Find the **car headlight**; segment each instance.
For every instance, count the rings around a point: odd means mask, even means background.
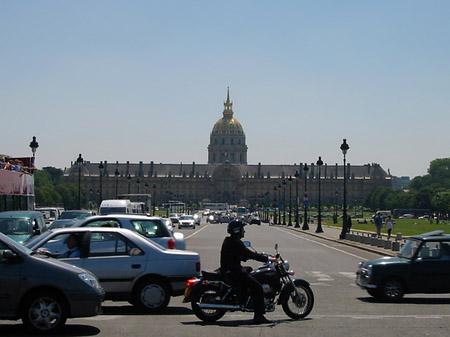
[[[96,277],[91,274],[87,273],[80,273],[82,274],[78,274],[79,278],[83,281],[90,286],[94,288],[101,288],[99,283]]]

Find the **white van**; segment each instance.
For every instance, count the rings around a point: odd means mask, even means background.
[[[102,201],[99,209],[99,214],[101,215],[114,214],[129,214],[133,213],[131,202],[130,200],[124,199],[116,199],[112,200],[104,200]]]

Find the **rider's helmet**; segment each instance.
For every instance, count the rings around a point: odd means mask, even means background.
[[[247,223],[241,220],[233,220],[228,224],[227,228],[227,232],[232,235],[235,235],[239,234],[242,238],[242,235],[243,229],[246,224]]]

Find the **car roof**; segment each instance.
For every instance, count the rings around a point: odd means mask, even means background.
[[[431,241],[443,241],[450,240],[450,235],[446,234],[444,234],[444,230],[437,230],[435,231],[429,232],[418,235],[412,236],[412,238],[420,240]]]
[[[149,220],[159,220],[163,219],[160,217],[132,214],[110,214],[108,215],[96,215],[85,219],[87,222],[87,220],[91,221],[95,219],[106,219],[110,218],[125,219]]]
[[[5,217],[3,218],[12,217],[28,217],[43,216],[42,212],[38,211],[8,211],[4,212],[0,212],[0,217]]]

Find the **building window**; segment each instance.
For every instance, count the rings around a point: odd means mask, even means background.
[[[225,145],[225,140],[226,139],[222,138],[222,145]]]
[[[234,139],[232,137],[230,140],[230,144],[233,145],[233,143]]]

